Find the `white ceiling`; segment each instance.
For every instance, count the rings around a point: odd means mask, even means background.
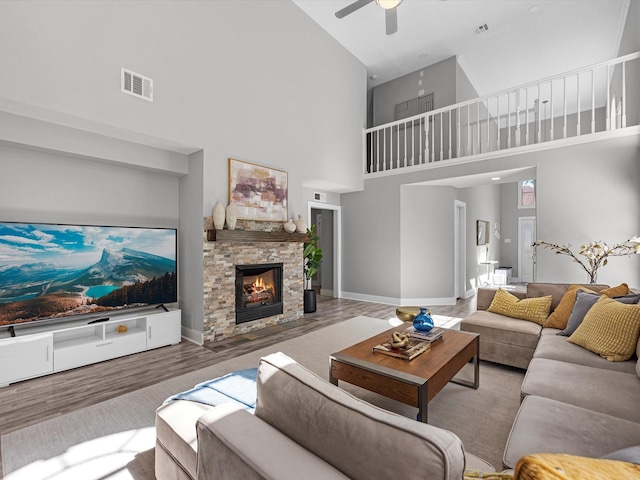
[[[386,36],[384,10],[373,2],[340,20],[333,14],[356,0],[291,0],[296,4],[368,68],[369,88],[457,55],[459,63],[481,96],[586,66],[616,57],[630,0],[404,0],[397,10],[399,32]],[[488,30],[478,35],[474,34],[474,28],[483,24],[488,24]]]

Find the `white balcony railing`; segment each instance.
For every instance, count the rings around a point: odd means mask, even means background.
[[[638,90],[640,85],[629,85],[630,81],[637,82],[640,69],[640,51],[616,59],[472,100],[441,108],[422,114],[364,130],[364,173],[370,175],[405,171],[448,160],[573,137],[627,127],[628,90],[632,88]],[[633,124],[638,125],[638,117],[634,114]]]

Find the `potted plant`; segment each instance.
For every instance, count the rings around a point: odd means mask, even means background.
[[[304,292],[304,313],[311,313],[316,311],[316,292],[312,288],[312,278],[319,270],[323,254],[322,250],[318,245],[319,238],[315,231],[315,224],[307,228],[308,241],[304,243],[303,258],[304,256],[304,275],[305,279]]]

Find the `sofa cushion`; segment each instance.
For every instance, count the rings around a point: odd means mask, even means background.
[[[542,329],[540,325],[530,322],[517,319],[486,311],[477,311],[461,321],[461,330],[474,332],[480,334],[480,341],[490,341],[535,349]]]
[[[360,400],[337,387],[325,381],[281,353],[262,358],[259,365],[257,388],[258,395],[255,414],[305,448],[353,479],[390,478],[425,478],[460,479],[463,475],[465,460],[461,440],[451,432],[383,410]]]
[[[200,403],[184,400],[177,400],[159,407],[156,412],[156,436],[158,446],[170,455],[192,478],[196,478],[196,456],[197,446],[196,423],[199,417],[214,407]]]
[[[545,297],[521,299],[502,289],[498,289],[488,310],[490,312],[499,314],[514,318],[531,321],[540,325],[542,325],[544,321],[549,315],[552,298],[550,295]]]
[[[635,372],[635,363],[630,361],[624,362],[611,362],[592,352],[580,346],[574,344],[567,341],[567,337],[545,334],[547,329],[543,329],[543,334],[541,336],[534,354],[534,358],[541,358],[582,365],[632,374]]]
[[[598,292],[609,287],[608,285],[600,284],[570,284],[550,283],[535,282],[527,284],[527,298],[540,297],[548,295],[552,295],[551,309],[552,313],[556,309],[568,289],[574,285],[592,290],[593,291]]]
[[[198,479],[252,480],[265,479],[287,479],[300,478],[301,471],[309,478],[336,479],[346,480],[348,478],[333,467],[239,405],[229,402],[213,408],[197,421],[198,446]]]
[[[515,467],[518,459],[525,455],[539,453],[562,453],[592,457],[598,457],[623,448],[640,444],[640,424],[558,401],[533,395],[524,398],[512,427],[504,454],[503,461],[506,467],[511,468]]]
[[[587,457],[562,454],[537,454],[523,457],[519,460],[515,470],[515,477],[521,480],[565,480],[569,478],[578,478],[584,480],[618,480],[626,478],[640,478],[640,466],[625,462],[605,459],[596,459]]]
[[[569,337],[568,341],[581,346],[611,361],[626,361],[634,354],[640,334],[640,305],[627,305],[610,298],[602,297],[587,313],[583,321],[573,334]]]
[[[540,358],[534,358],[531,362],[525,376],[521,389],[522,396],[535,395],[557,400],[562,402],[631,421],[640,423],[640,409],[637,402],[640,397],[640,379],[638,375]]]

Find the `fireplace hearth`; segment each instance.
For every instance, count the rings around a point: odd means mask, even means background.
[[[278,263],[266,264],[236,265],[236,292],[235,296],[236,304],[236,324],[239,324],[283,313],[282,290],[282,277],[283,263]]]

